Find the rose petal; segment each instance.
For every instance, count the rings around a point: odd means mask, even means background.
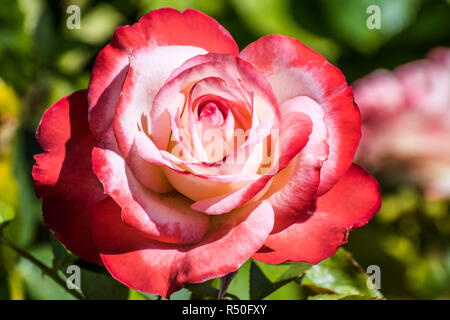
[[[254,259],[268,263],[277,264],[287,261],[301,261],[315,264],[335,253],[340,245],[346,242],[348,230],[358,228],[366,224],[379,209],[381,205],[381,197],[378,184],[365,170],[356,165],[352,165],[348,171],[330,191],[318,198],[315,207],[311,208],[311,212],[306,213],[298,218],[296,222],[281,232],[270,235],[263,248],[253,256]]]
[[[344,77],[340,71],[329,63],[320,55],[293,38],[279,35],[270,35],[261,38],[247,46],[241,53],[240,57],[254,65],[266,78],[271,84],[280,105],[287,100],[297,96],[308,96],[321,105],[325,113],[325,121],[328,127],[329,141],[329,158],[324,162],[320,175],[320,183],[318,195],[323,194],[333,186],[351,165],[361,134],[361,123],[359,111],[353,101],[352,89],[347,85]]]
[[[268,202],[257,203],[235,211],[228,215],[213,218],[208,232],[205,237],[200,243],[193,245],[180,245],[166,244],[145,238],[122,223],[120,215],[120,209],[112,200],[105,200],[97,206],[92,225],[92,231],[96,242],[99,247],[104,264],[113,277],[134,289],[160,295],[167,298],[174,292],[181,288],[187,283],[196,283],[223,276],[238,269],[264,242],[273,225],[273,212]]]
[[[118,145],[122,155],[127,161],[137,179],[145,186],[156,192],[164,193],[173,190],[162,172],[158,167],[144,161],[136,154],[130,154],[130,150],[137,132],[141,131],[150,136],[152,132],[149,117],[154,97],[166,80],[172,70],[194,55],[205,53],[207,52],[200,48],[185,46],[164,46],[137,50],[131,55],[128,73],[123,86],[121,95],[118,103],[113,126]]]
[[[113,119],[116,105],[119,99],[122,85],[128,69],[128,57],[135,49],[158,46],[192,46],[202,48],[209,52],[237,55],[239,50],[231,35],[214,19],[196,10],[188,9],[182,12],[172,9],[165,8],[153,11],[142,17],[136,24],[117,28],[110,44],[105,47],[99,54],[95,63],[89,87],[89,94],[88,98],[90,107],[89,122],[91,130],[98,136],[109,127]]]
[[[36,137],[44,152],[35,156],[36,163],[33,167],[33,178],[37,195],[43,199],[43,216],[46,226],[55,232],[60,241],[64,243],[69,250],[83,259],[92,262],[101,263],[98,250],[92,239],[89,226],[92,206],[104,199],[103,188],[91,168],[91,151],[96,142],[95,138],[91,135],[88,126],[88,119],[87,90],[83,90],[74,93],[60,100],[51,106],[44,114],[37,130]]]
[[[278,232],[292,223],[307,209],[315,198],[320,181],[320,171],[323,161],[327,158],[328,152],[328,132],[324,120],[324,113],[320,107],[315,101],[308,97],[301,96],[285,101],[280,107],[283,117],[289,115],[290,112],[297,111],[305,113],[311,118],[313,125],[313,130],[311,134],[307,145],[291,162],[287,168],[275,176],[270,188],[265,196],[271,204],[274,209],[275,215],[275,224],[273,233]]]
[[[154,98],[165,82],[173,69],[179,66],[188,59],[196,55],[208,53],[204,50],[196,47],[182,46],[158,46],[160,47],[149,48],[138,50],[133,53],[130,58],[130,64],[127,76],[123,85],[122,93],[117,106],[116,114],[114,120],[114,130],[121,152],[125,155],[127,155],[132,145],[135,133],[139,130],[144,131],[149,135],[152,135],[151,124],[149,117]]]

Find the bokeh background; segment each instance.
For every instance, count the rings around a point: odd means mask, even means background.
[[[450,0],[330,0],[308,1],[282,0],[139,0],[121,1],[74,0],[68,1],[44,0],[0,0],[0,210],[2,219],[16,215],[4,230],[5,235],[15,244],[51,267],[57,247],[51,234],[44,228],[41,216],[41,204],[34,194],[31,176],[34,155],[42,151],[34,138],[36,128],[45,109],[60,98],[76,90],[87,87],[95,56],[110,40],[115,27],[133,23],[150,10],[162,7],[172,7],[177,9],[196,8],[212,16],[228,29],[242,49],[249,43],[266,34],[279,33],[295,37],[326,57],[342,71],[350,84],[358,84],[360,79],[378,69],[393,70],[406,63],[425,58],[430,49],[450,47]],[[450,180],[446,185],[448,193],[430,195],[421,179],[429,180],[435,177],[405,174],[409,164],[426,164],[407,153],[398,161],[393,155],[389,159],[390,166],[385,166],[386,158],[378,157],[369,161],[361,154],[358,161],[366,165],[379,180],[383,196],[383,206],[379,214],[364,228],[351,232],[346,248],[364,269],[370,265],[379,265],[381,272],[381,291],[387,299],[450,299],[450,221],[449,208]],[[31,263],[0,245],[0,299],[68,299],[72,298]],[[438,118],[450,120],[450,55],[442,48],[443,62],[437,68],[440,72],[436,87],[431,86],[432,94],[442,106]],[[81,29],[69,31],[66,26],[67,6],[75,4],[81,7]],[[371,30],[366,27],[367,7],[376,3],[381,9],[381,30]],[[276,299],[294,299],[303,297],[301,291],[296,284],[285,286],[268,297]],[[436,151],[450,148],[450,125],[444,125],[437,143],[432,146]],[[432,163],[439,162],[442,169],[450,171],[450,153],[436,153]],[[428,72],[425,78],[413,84],[419,91],[437,76]],[[410,109],[405,108],[394,112],[388,111],[390,120]],[[369,120],[372,127],[385,122],[384,118]],[[388,88],[379,92],[380,98],[393,95]],[[413,128],[406,124],[400,127],[406,133]],[[427,121],[420,114],[411,121]],[[421,149],[424,142],[418,141],[413,147]],[[363,117],[371,115],[365,112],[361,103]],[[426,108],[437,102],[431,99]]]

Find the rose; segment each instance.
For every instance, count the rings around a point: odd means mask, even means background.
[[[434,48],[425,59],[408,63],[397,68],[391,72],[384,70],[378,70],[355,82],[355,98],[361,109],[363,121],[363,135],[357,157],[360,161],[374,170],[387,174],[391,177],[396,177],[413,181],[424,188],[426,196],[432,198],[450,198],[450,186],[448,182],[450,177],[450,116],[450,48]]]
[[[351,163],[360,138],[360,115],[343,75],[321,56],[294,39],[279,35],[266,36],[251,44],[240,53],[230,34],[213,19],[197,11],[187,10],[182,13],[171,9],[162,9],[148,13],[136,25],[117,28],[111,43],[100,52],[95,63],[88,90],[80,91],[58,101],[44,113],[36,136],[45,153],[36,156],[33,174],[37,194],[42,197],[45,223],[72,252],[86,260],[104,265],[115,278],[132,288],[167,296],[187,283],[201,282],[236,271],[249,257],[265,262],[302,261],[317,263],[334,253],[347,238],[347,230],[363,226],[380,207],[380,197],[377,182],[360,167]]]

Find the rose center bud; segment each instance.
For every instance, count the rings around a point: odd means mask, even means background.
[[[227,140],[227,130],[233,132],[234,125],[228,122],[232,121],[234,123],[230,117],[228,106],[224,102],[215,100],[208,100],[198,105],[197,113],[198,119],[197,126],[197,131],[201,139],[202,144],[209,162],[215,162],[222,159],[232,149]]]
[[[226,111],[224,106],[218,103],[210,101],[205,103],[204,105],[199,108],[199,121],[205,122],[210,127],[218,127],[222,126],[224,122],[224,118],[226,117]]]

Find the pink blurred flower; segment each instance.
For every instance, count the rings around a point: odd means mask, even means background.
[[[359,80],[354,85],[355,100],[361,110],[363,122],[363,134],[357,156],[358,160],[374,171],[382,171],[391,173],[396,177],[406,178],[420,184],[429,198],[450,198],[450,49],[440,47],[433,50],[429,53],[426,59],[412,62],[401,66],[391,72],[384,70],[378,70]]]

